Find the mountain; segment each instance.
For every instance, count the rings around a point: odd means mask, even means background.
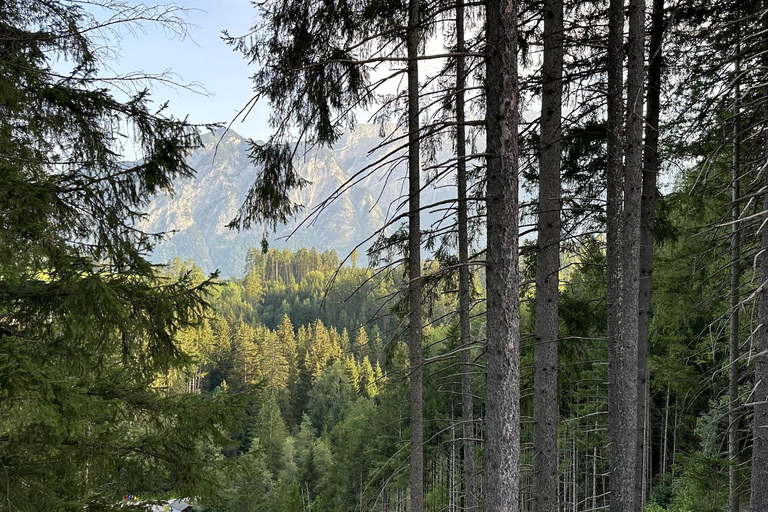
[[[243,232],[228,229],[226,225],[234,217],[258,171],[247,155],[248,141],[231,130],[208,134],[203,139],[204,145],[189,156],[188,163],[198,172],[194,178],[176,180],[174,195],[157,196],[150,204],[142,228],[149,232],[166,232],[170,236],[154,249],[152,260],[161,263],[179,257],[183,259],[192,258],[206,273],[219,269],[222,276],[239,276],[243,274],[247,249],[261,246],[264,229],[258,228]],[[300,222],[305,220],[317,206],[365,166],[386,154],[386,149],[376,149],[382,140],[377,126],[360,125],[344,134],[333,148],[315,148],[299,156],[295,163],[300,175],[309,181],[309,185],[293,194],[293,200],[305,206],[288,225],[279,227],[277,233],[268,233],[270,247],[295,249],[313,247],[320,251],[335,249],[342,258],[384,224],[386,218],[395,215],[393,204],[399,203],[407,185],[404,179],[406,168],[404,160],[392,169],[383,169],[366,176],[331,203],[324,211],[296,229]],[[453,187],[426,187],[423,203],[443,199],[456,193]],[[365,243],[359,251],[362,263],[369,243]]]

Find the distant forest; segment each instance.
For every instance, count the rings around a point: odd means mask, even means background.
[[[201,501],[201,510],[323,510],[406,510],[408,453],[403,448],[408,432],[407,345],[402,341],[403,317],[396,304],[405,274],[402,267],[381,273],[341,262],[334,251],[250,250],[244,278],[220,282],[209,298],[213,313],[202,325],[179,333],[179,346],[195,360],[157,378],[154,385],[168,393],[245,393],[250,397],[242,419],[228,434],[236,443],[224,449],[220,476],[225,492]],[[704,332],[720,320],[725,300],[713,300],[726,281],[713,281],[704,270],[681,290],[679,277],[698,261],[708,242],[682,239],[670,233],[658,255],[657,274],[662,284],[654,291],[659,310],[652,325],[656,342],[650,356],[654,371],[649,394],[652,405],[649,473],[653,475],[648,510],[719,510],[728,503],[727,466],[721,457],[727,415],[722,390],[727,388],[726,351]],[[603,242],[597,237],[565,256],[560,295],[559,443],[560,488],[567,505],[600,509],[608,504],[606,303]],[[434,511],[460,506],[461,391],[456,283],[445,282],[428,297],[431,308],[423,347],[429,369],[424,392],[425,414],[432,419],[425,427],[427,461],[426,508]],[[521,361],[523,498],[530,502],[532,443],[534,327],[533,284],[527,284],[521,308],[522,352]],[[667,196],[677,231],[702,214],[683,189]],[[472,353],[476,416],[482,418],[484,350],[478,344]],[[473,280],[473,338],[482,340],[484,287],[479,277]],[[168,277],[190,274],[197,283],[205,279],[193,262],[176,259],[163,271]],[[532,276],[535,260],[526,259],[520,272]]]

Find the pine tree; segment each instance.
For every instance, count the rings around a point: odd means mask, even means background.
[[[225,396],[168,395],[152,387],[155,377],[189,362],[175,342],[178,331],[196,324],[203,314],[208,280],[195,284],[189,272],[178,278],[163,277],[145,258],[156,239],[137,228],[142,208],[154,193],[170,191],[173,179],[194,174],[183,159],[199,142],[196,128],[150,109],[148,92],[142,90],[126,101],[116,99],[99,73],[106,65],[96,34],[106,26],[93,17],[80,1],[4,1],[0,14],[0,170],[4,183],[0,195],[0,430],[0,502],[10,510],[117,510],[125,493],[161,497],[172,491],[187,495],[209,492],[213,452],[200,451],[207,442],[222,442],[221,428],[233,415]],[[128,7],[121,3],[99,2],[111,14],[110,25],[153,20],[172,30],[184,31],[174,8]],[[125,142],[120,133],[134,133],[139,160],[127,164],[117,149]]]
[[[656,215],[657,177],[659,170],[659,127],[663,48],[662,43],[665,29],[664,0],[654,0],[650,33],[650,57],[648,69],[647,108],[643,157],[643,173],[641,211],[640,276],[639,290],[640,294],[638,336],[638,440],[637,460],[638,472],[637,480],[639,505],[644,506],[648,487],[647,476],[647,469],[650,463],[648,447],[650,420],[648,361],[650,346],[651,301],[654,235]]]
[[[338,341],[340,353],[342,355],[349,355],[351,352],[351,345],[348,330],[344,327],[341,333]]]
[[[359,367],[353,355],[345,359],[346,367],[346,373],[354,389],[360,389],[360,374]]]
[[[321,431],[326,430],[330,432],[336,424],[342,420],[351,404],[352,398],[357,395],[357,391],[354,387],[347,374],[346,364],[341,361],[336,361],[325,369],[317,378],[308,396],[307,407],[307,412],[316,428]]]
[[[408,244],[407,248],[408,260],[408,325],[410,409],[410,478],[411,494],[410,511],[415,512],[424,512],[424,460],[423,437],[423,411],[422,388],[423,384],[422,321],[421,238],[421,161],[420,144],[422,135],[420,131],[419,87],[419,72],[418,59],[421,40],[420,0],[409,0],[406,39],[407,52],[408,153]]]
[[[260,445],[266,453],[268,466],[273,473],[279,470],[280,457],[285,440],[288,435],[288,430],[277,403],[274,397],[269,394],[261,405],[256,421],[256,428],[255,433]]]
[[[372,398],[376,396],[378,392],[378,388],[374,371],[367,356],[365,356],[359,366],[359,391],[361,395],[368,398]]]
[[[331,360],[339,359],[341,355],[338,345],[334,345],[329,329],[325,327],[324,323],[318,319],[312,324],[307,342],[308,343],[304,360],[304,367],[313,380],[318,377]]]
[[[288,388],[290,381],[290,368],[277,337],[277,333],[261,327],[257,332],[257,377],[262,385],[264,385],[266,394],[283,405],[287,397]]]
[[[607,214],[608,231],[607,266],[609,373],[609,411],[611,442],[611,510],[617,512],[631,512],[637,508],[637,417],[638,403],[637,382],[639,306],[639,274],[640,218],[642,187],[642,127],[643,19],[644,13],[642,1],[631,0],[628,44],[627,107],[625,113],[623,96],[624,18],[624,1],[611,0],[609,8],[608,57],[608,111]],[[626,155],[622,150],[626,143]]]
[[[234,359],[236,364],[238,381],[238,386],[246,387],[255,383],[258,370],[258,352],[256,344],[256,330],[243,322],[237,324],[233,337]]]
[[[558,406],[557,388],[558,360],[558,317],[561,223],[561,162],[563,62],[564,45],[562,0],[551,0],[544,3],[544,59],[541,78],[542,84],[541,133],[539,167],[538,231],[536,266],[534,374],[533,478],[534,511],[539,512],[555,512],[558,508],[557,482],[558,478],[557,430]]]
[[[254,264],[247,267],[246,274],[243,281],[245,299],[252,304],[258,304],[261,300],[264,292],[263,277],[263,269],[259,266]]]
[[[484,506],[487,510],[512,511],[517,509],[519,493],[520,417],[520,342],[518,239],[519,212],[518,195],[518,106],[519,94],[517,76],[517,2],[513,0],[507,2],[491,1],[487,3],[486,37],[487,41],[486,71],[487,185],[486,199],[487,217],[487,258],[486,262],[487,296],[486,403],[483,480],[484,490],[483,498]]]
[[[284,415],[289,422],[298,418],[297,411],[293,410],[290,405],[290,398],[296,396],[299,384],[299,375],[298,352],[296,337],[293,325],[288,315],[284,315],[283,320],[277,331],[277,342],[280,348],[282,356],[286,362],[288,374],[287,379],[287,395],[288,401],[281,404]]]
[[[472,392],[471,313],[470,308],[471,298],[471,279],[469,255],[469,243],[466,146],[465,109],[465,90],[467,86],[466,60],[463,54],[466,50],[465,37],[465,13],[464,0],[458,0],[456,7],[456,37],[457,41],[456,74],[456,147],[457,215],[459,279],[459,321],[461,353],[460,357],[461,367],[461,384],[463,435],[463,475],[465,484],[464,499],[464,509],[471,511],[477,509],[478,495],[475,474],[475,441],[474,400]]]
[[[352,350],[358,357],[371,354],[371,350],[367,333],[364,327],[360,327],[355,338],[355,341]]]
[[[761,251],[759,264],[761,285],[758,297],[758,312],[757,321],[758,325],[755,335],[755,352],[754,429],[752,468],[751,506],[754,511],[768,508],[768,488],[765,484],[768,477],[768,291],[765,286],[768,281],[768,229],[764,228],[768,217],[768,174],[763,170],[762,212],[763,224],[760,240]],[[763,75],[768,69],[768,0],[763,0],[762,5],[761,64]],[[768,82],[764,82],[761,93],[763,108],[762,130],[763,144],[763,167],[768,160]]]
[[[739,449],[739,378],[740,326],[741,252],[741,227],[739,221],[740,216],[741,176],[741,91],[740,83],[741,63],[740,21],[738,19],[736,33],[737,44],[734,75],[733,151],[732,160],[732,200],[731,217],[733,222],[731,245],[731,274],[729,340],[729,424],[728,435],[729,475],[729,511],[739,512],[739,469],[738,465]]]

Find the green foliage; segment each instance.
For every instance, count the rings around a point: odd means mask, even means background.
[[[297,481],[286,482],[280,481],[273,495],[269,510],[272,512],[302,512],[305,510],[300,487]]]
[[[288,436],[288,430],[279,408],[274,398],[270,396],[261,406],[257,419],[255,432],[259,437],[255,438],[264,451],[269,468],[274,474],[280,470],[279,463],[285,441]]]
[[[237,458],[234,464],[229,465],[222,473],[222,478],[224,490],[215,497],[204,501],[202,509],[206,512],[267,512],[271,510],[269,502],[274,486],[272,475],[267,468],[265,455],[256,439],[253,443],[249,452]]]
[[[0,195],[0,461],[0,502],[14,510],[114,510],[128,492],[155,499],[175,495],[204,495],[215,490],[214,468],[221,462],[218,448],[227,442],[225,434],[240,407],[234,395],[168,394],[175,383],[158,390],[156,377],[194,365],[197,358],[210,358],[211,326],[202,321],[212,281],[177,262],[163,275],[144,258],[157,238],[136,229],[143,209],[152,194],[170,191],[174,179],[194,174],[183,159],[199,142],[197,127],[162,115],[163,107],[152,111],[148,93],[142,90],[121,102],[99,78],[105,66],[99,35],[105,28],[81,2],[11,0],[0,9],[0,169],[4,182]],[[134,8],[106,1],[99,3],[111,17],[109,25],[134,24],[147,19],[183,32],[173,9]],[[126,143],[121,133],[132,133],[139,159],[127,164],[117,149]]]
[[[376,396],[378,392],[378,384],[376,381],[376,376],[373,368],[370,363],[368,356],[364,356],[362,361],[359,366],[359,394],[368,398],[372,398]]]
[[[200,328],[179,333],[179,339],[186,345],[201,348],[174,376],[179,382],[168,392],[193,391],[205,396],[215,388],[218,395],[241,391],[250,397],[246,418],[230,430],[240,445],[221,452],[227,465],[217,474],[224,490],[202,500],[205,510],[216,511],[243,506],[233,501],[248,496],[260,499],[255,506],[276,510],[344,510],[375,503],[384,487],[387,494],[406,491],[407,485],[401,478],[390,479],[390,474],[405,462],[408,453],[398,448],[408,433],[401,409],[405,399],[401,378],[389,379],[381,365],[396,373],[406,368],[397,358],[393,365],[373,358],[380,352],[381,321],[368,330],[357,323],[351,343],[347,327],[395,287],[390,281],[382,280],[367,290],[368,295],[361,301],[325,288],[338,263],[335,254],[301,250],[297,253],[272,251],[265,255],[251,251],[247,268],[261,268],[263,294],[257,305],[245,301],[248,278],[221,283],[212,299],[216,313]],[[351,291],[373,282],[368,270],[343,268],[337,274],[336,285]],[[435,354],[455,347],[440,340],[448,333],[438,319],[429,336]],[[445,414],[451,406],[436,387],[429,397],[437,414]],[[290,295],[307,293],[314,300],[325,300],[323,310],[305,309],[304,300],[296,302]],[[434,313],[441,316],[452,298],[439,297]],[[282,302],[280,321],[275,321],[272,306]],[[195,272],[192,262],[172,264]],[[256,481],[258,489],[237,489]],[[308,318],[307,322],[294,327],[296,318]],[[327,323],[319,317],[336,318],[338,323]],[[359,309],[349,310],[348,303],[360,304]]]
[[[668,509],[671,512],[722,512],[728,509],[728,474],[719,459],[698,453],[694,453],[687,456],[682,456],[681,466],[683,470],[674,483],[675,496]]]
[[[307,411],[315,427],[322,431],[329,431],[339,422],[343,419],[347,412],[353,398],[357,393],[346,372],[346,365],[340,361],[336,361],[325,369],[318,377],[309,393],[307,407]]]
[[[665,474],[660,476],[654,484],[648,498],[649,506],[655,506],[663,511],[669,506],[674,496],[673,478],[671,474]]]

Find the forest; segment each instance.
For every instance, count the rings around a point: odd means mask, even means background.
[[[482,0],[265,0],[253,3],[254,26],[244,35],[222,31],[221,40],[251,65],[253,94],[235,119],[199,125],[170,114],[166,102],[153,102],[153,85],[190,88],[171,73],[115,72],[120,27],[139,39],[150,24],[182,39],[188,32],[186,6],[117,0],[0,0],[0,451],[0,511],[168,511],[172,498],[192,504],[182,512],[363,512],[514,511],[768,512],[768,0]],[[174,234],[147,232],[141,227],[151,198],[196,175],[187,158],[206,134],[248,115],[256,101],[269,104],[269,140],[249,140],[254,182],[222,229],[262,232],[264,242],[248,251],[241,276],[206,275],[191,259],[152,264],[152,248]],[[333,247],[280,250],[269,236],[297,215],[306,230],[339,198],[369,177],[400,182],[402,192],[377,230],[358,234],[365,253],[338,254]],[[332,147],[360,118],[378,126],[382,141],[343,184],[308,211],[297,198],[307,182],[294,165],[313,147]],[[450,189],[450,199],[426,202],[428,188]]]

